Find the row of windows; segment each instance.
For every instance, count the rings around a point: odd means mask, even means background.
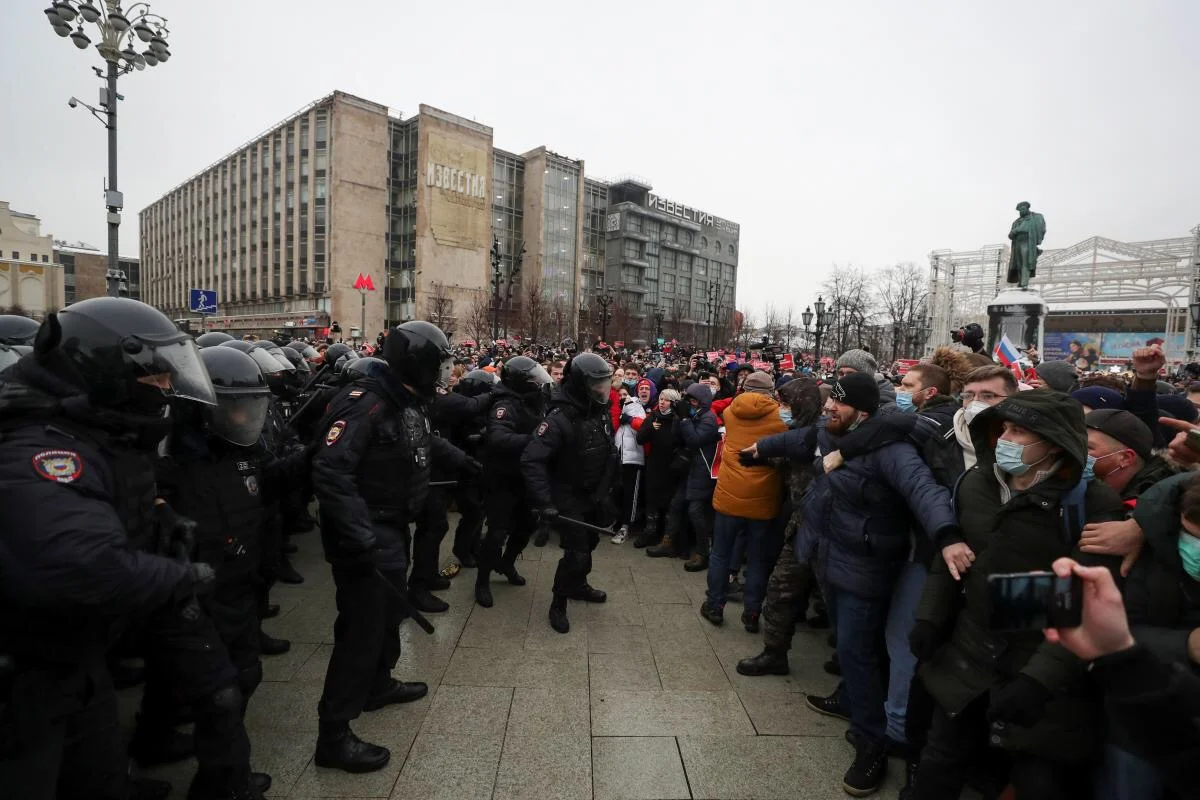
[[[625,213],[623,227],[624,232],[644,234],[654,242],[663,241],[690,248],[696,246],[696,238],[691,230],[666,223],[634,213]],[[699,249],[707,251],[709,247],[709,240],[704,236],[699,236]],[[715,240],[712,244],[712,250],[719,254],[724,252],[721,240]],[[727,254],[732,257],[736,256],[736,247],[732,243],[727,246]]]
[[[11,251],[12,260],[21,260],[20,251]],[[41,254],[41,263],[49,263],[49,258],[47,254]],[[29,260],[32,262],[36,262],[39,257],[35,254],[30,254]]]

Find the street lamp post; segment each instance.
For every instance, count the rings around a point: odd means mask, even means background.
[[[69,104],[73,108],[81,104],[104,124],[108,132],[108,179],[105,194],[108,230],[108,268],[105,275],[108,296],[127,295],[126,277],[119,267],[119,231],[124,198],[118,189],[117,146],[117,104],[121,97],[117,92],[117,78],[135,69],[140,70],[168,60],[171,56],[167,43],[166,19],[152,12],[148,3],[139,2],[124,11],[119,0],[57,0],[44,12],[58,36],[70,39],[77,48],[85,51],[93,42],[84,29],[84,22],[94,25],[100,34],[96,48],[106,63],[106,71],[93,67],[97,75],[105,80],[100,103],[103,111],[71,97]],[[140,53],[134,49],[134,37],[149,46]]]
[[[491,256],[491,264],[493,272],[492,283],[493,294],[492,301],[492,320],[491,331],[493,343],[499,338],[499,320],[501,269],[501,257],[498,239],[494,238],[493,245],[490,252]]]
[[[816,364],[819,370],[821,357],[821,344],[822,338],[829,324],[829,318],[826,312],[826,305],[823,300],[823,296],[819,296],[818,300],[814,305],[815,313],[815,327],[814,331],[815,341],[815,358]]]
[[[601,341],[607,341],[607,326],[612,317],[612,313],[610,307],[613,301],[611,290],[606,290],[597,295],[597,302],[600,307],[598,322],[601,326]]]
[[[665,309],[661,306],[656,308],[653,315],[656,325],[656,339],[664,339],[662,325],[666,315]]]

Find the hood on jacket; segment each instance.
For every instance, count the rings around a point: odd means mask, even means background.
[[[655,367],[648,370],[645,377],[650,380],[654,384],[658,391],[665,387],[666,372],[663,368]]]
[[[708,410],[711,406],[713,399],[712,389],[708,385],[699,383],[692,383],[685,391],[685,396],[697,399],[700,403],[701,410]]]
[[[726,409],[725,414],[744,420],[756,420],[774,414],[778,415],[779,403],[769,396],[758,392],[748,391],[736,396]]]
[[[808,376],[796,377],[780,388],[779,394],[790,407],[793,415],[793,427],[803,427],[813,424],[822,412],[823,401],[817,380]]]
[[[995,462],[994,447],[1006,421],[1021,425],[1062,450],[1064,458],[1069,464],[1075,480],[1081,476],[1087,455],[1087,431],[1080,405],[1066,394],[1048,389],[1035,389],[1010,396],[997,405],[980,412],[969,426],[978,463],[989,469]]]

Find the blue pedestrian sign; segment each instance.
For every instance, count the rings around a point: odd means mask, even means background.
[[[195,289],[189,289],[189,311],[201,314],[217,314],[217,296],[215,290]]]

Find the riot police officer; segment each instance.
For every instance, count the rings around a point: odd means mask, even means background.
[[[450,345],[441,330],[426,321],[412,321],[391,329],[384,346],[385,365],[371,364],[367,375],[341,390],[331,402],[312,459],[312,481],[319,503],[322,543],[334,577],[338,615],[334,628],[335,642],[318,708],[320,725],[314,763],[353,772],[367,772],[383,768],[391,757],[387,748],[361,741],[348,725],[363,712],[418,699],[428,693],[426,684],[395,681],[390,674],[400,655],[399,625],[407,602],[408,525],[425,503],[432,459],[454,468],[465,467],[470,459],[443,439],[432,436],[425,407],[450,368]]]
[[[485,517],[483,491],[483,484],[478,480],[461,480],[451,493],[461,516],[456,529],[452,551],[461,566],[467,568],[476,568],[481,534]],[[476,458],[482,447],[486,423],[486,416],[482,414],[453,429],[450,435],[451,442]],[[496,382],[496,375],[481,369],[475,369],[461,377],[452,390],[468,398],[489,396],[489,410],[491,401],[490,395]]]
[[[521,470],[528,495],[545,524],[557,528],[564,551],[556,571],[548,622],[559,633],[568,633],[567,599],[591,602],[605,602],[606,594],[586,583],[599,534],[595,529],[610,526],[617,515],[609,495],[618,466],[609,407],[612,367],[596,353],[587,352],[576,355],[567,366],[564,380],[552,396],[548,417],[538,426],[521,456]],[[570,520],[586,523],[588,527],[572,524]]]
[[[188,565],[139,550],[131,544],[154,536],[154,475],[148,455],[168,431],[164,411],[169,396],[213,405],[213,388],[193,342],[158,311],[133,299],[104,297],[82,301],[48,317],[38,330],[34,350],[5,372],[0,390],[0,511],[0,663],[0,785],[7,796],[26,798],[124,798],[127,764],[116,735],[116,700],[103,659],[125,618],[163,606],[188,607],[195,589],[212,583],[213,571],[202,563]]]
[[[465,518],[459,522],[459,529],[474,527],[478,536],[479,517],[469,518],[472,513],[471,500],[479,494],[478,481],[465,475],[459,475],[434,462],[431,475],[433,483],[455,483],[454,490],[444,486],[431,486],[425,505],[414,526],[412,570],[409,583],[410,599],[414,607],[423,612],[442,612],[448,610],[449,604],[432,594],[434,590],[449,588],[449,579],[440,575],[438,564],[441,543],[448,530],[447,507],[450,496],[463,496],[468,499],[466,507],[460,506]],[[438,385],[436,396],[430,405],[430,421],[435,434],[447,440],[465,452],[471,452],[467,431],[478,425],[494,400],[492,392],[480,392],[473,395],[448,390],[446,386]],[[478,503],[474,510],[478,516]]]
[[[255,798],[271,784],[269,776],[250,772],[250,743],[242,721],[246,705],[261,679],[257,590],[264,516],[260,438],[271,397],[264,377],[252,357],[236,350],[217,346],[199,352],[216,389],[217,405],[203,409],[183,406],[173,409],[174,425],[166,456],[156,460],[159,496],[192,522],[192,559],[212,564],[217,574],[213,589],[194,610],[181,615],[156,615],[151,631],[152,650],[147,656],[147,682],[132,749],[138,754],[153,750],[154,743],[171,739],[177,701],[191,705],[195,718],[195,748],[198,764],[188,798]]]
[[[494,605],[489,583],[492,570],[504,575],[512,585],[523,586],[527,582],[516,569],[515,562],[527,544],[536,524],[521,476],[521,455],[545,414],[546,396],[552,381],[545,369],[531,358],[517,355],[503,365],[499,385],[492,390],[496,398],[488,418],[482,454],[485,467],[485,504],[487,531],[479,550],[475,594],[477,603],[485,608]]]

